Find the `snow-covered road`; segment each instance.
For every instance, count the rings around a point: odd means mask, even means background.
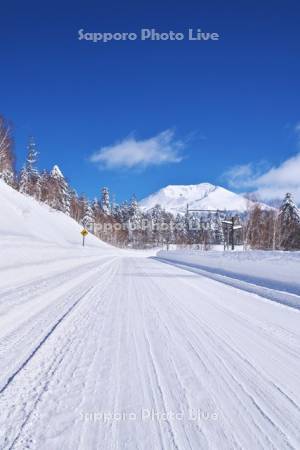
[[[0,291],[0,448],[52,450],[163,449],[299,449],[300,435],[300,391],[299,374],[300,312],[295,309],[205,277],[153,259],[109,254],[100,258],[92,257],[78,265],[63,263],[59,273],[33,277],[28,282],[16,287],[4,286]]]

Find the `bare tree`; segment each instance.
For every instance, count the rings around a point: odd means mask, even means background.
[[[0,115],[0,178],[5,179],[3,180],[14,187],[15,181],[15,171],[14,166],[15,162],[15,158],[13,150],[13,141],[11,127],[7,121],[4,117]]]

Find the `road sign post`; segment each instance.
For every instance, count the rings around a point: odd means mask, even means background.
[[[85,246],[85,238],[88,234],[88,232],[85,228],[81,231],[82,239],[82,246]]]
[[[235,244],[234,240],[235,236],[234,231],[235,227],[234,229],[235,223],[235,218],[236,217],[232,216],[232,228],[231,232],[232,236],[232,250],[236,249],[235,248]]]
[[[232,218],[229,220],[222,220],[221,222],[227,226],[227,242],[229,246],[229,235],[230,233],[231,241],[231,249],[234,250],[235,248],[235,230],[241,229],[243,227],[240,225],[235,225],[235,219],[236,219],[233,215]]]

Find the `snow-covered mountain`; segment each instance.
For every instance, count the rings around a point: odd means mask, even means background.
[[[190,209],[202,209],[215,210],[213,209],[244,212],[247,208],[247,201],[243,196],[230,191],[222,187],[213,185],[209,183],[202,183],[195,185],[170,185],[161,189],[155,193],[147,197],[140,202],[140,206],[145,210],[153,208],[156,204],[160,204],[166,210],[175,214],[185,212],[188,204]]]

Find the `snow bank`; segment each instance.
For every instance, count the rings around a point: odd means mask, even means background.
[[[176,263],[182,264],[197,269],[205,270],[209,272],[234,278],[251,283],[257,284],[275,289],[287,291],[300,295],[300,252],[262,251],[249,251],[245,252],[241,251],[232,252],[185,250],[175,250],[171,251],[162,251],[158,252],[157,257]]]
[[[90,234],[86,238],[86,246],[82,246],[81,226],[71,218],[60,212],[54,210],[46,205],[16,191],[0,180],[0,243],[1,247],[0,270],[0,289],[12,284],[21,285],[33,279],[43,277],[47,275],[59,273],[67,268],[82,267],[86,264],[96,262],[106,255],[114,255],[119,251]]]
[[[76,221],[62,213],[51,208],[44,204],[42,204],[31,198],[16,191],[0,180],[0,240],[9,237],[16,237],[29,239],[42,242],[66,246],[81,246],[81,237],[80,232],[82,228]],[[89,247],[96,247],[109,248],[110,246],[102,242],[94,236],[90,235],[86,238],[86,245]]]

